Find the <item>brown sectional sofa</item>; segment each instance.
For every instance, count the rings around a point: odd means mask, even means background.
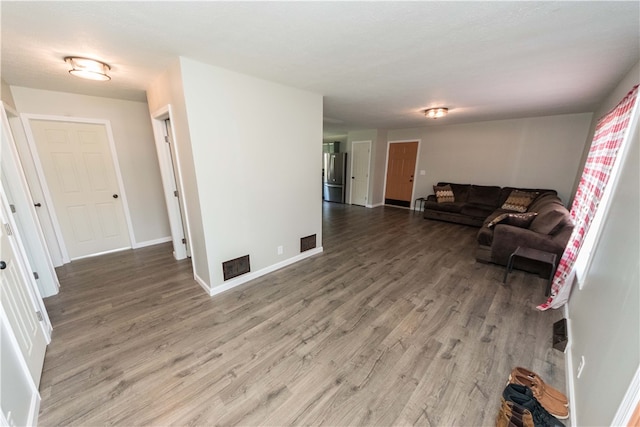
[[[441,220],[480,227],[477,237],[478,243],[476,257],[478,261],[507,265],[510,254],[520,245],[557,254],[557,259],[560,259],[573,229],[573,223],[568,212],[554,190],[542,189],[525,189],[509,187],[485,186],[439,182],[437,186],[450,185],[454,195],[454,203],[438,203],[434,194],[429,196],[425,202],[424,211],[424,218]],[[492,220],[504,213],[514,212],[501,208],[513,190],[540,193],[529,206],[526,212],[536,212],[537,216],[525,227],[501,223],[488,227]],[[519,260],[514,267],[521,269],[547,275],[549,271],[538,263]]]

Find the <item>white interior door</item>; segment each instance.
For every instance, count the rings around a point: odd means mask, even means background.
[[[180,159],[178,147],[175,138],[174,130],[171,124],[172,110],[170,105],[166,105],[159,110],[152,113],[151,118],[162,182],[173,245],[173,255],[177,261],[191,256],[190,238],[187,206],[184,200],[184,187],[182,183],[182,176],[180,166]]]
[[[40,225],[29,189],[12,136],[5,112],[2,110],[2,140],[1,149],[2,155],[0,159],[1,167],[1,178],[2,186],[11,209],[30,266],[32,267],[40,295],[46,297],[58,293],[59,284],[43,233]]]
[[[182,234],[181,241],[185,248],[185,253],[189,258],[191,255],[186,223],[186,217],[183,206],[184,207],[182,191],[180,190],[182,187],[179,183],[180,174],[176,157],[174,153],[175,147],[173,136],[173,132],[170,119],[164,120],[168,155],[171,161],[171,170],[169,171],[173,181],[175,201],[178,206],[177,213],[179,216],[181,228],[178,230],[178,234]]]
[[[8,210],[6,199],[3,191],[2,196],[2,206],[0,218],[2,223],[0,232],[1,236],[0,249],[0,303],[7,317],[9,325],[15,336],[20,350],[35,384],[39,385],[47,343],[47,338],[38,315],[42,317],[43,313],[38,311],[32,289],[36,285],[31,282],[32,278],[30,269],[22,252],[15,232],[15,225]]]
[[[32,119],[29,122],[34,138],[40,163],[48,191],[54,206],[54,211],[66,251],[71,260],[132,247],[122,201],[121,194],[111,153],[105,124],[66,122]]]
[[[366,206],[368,202],[370,163],[371,141],[352,142],[351,187],[350,203],[357,205]]]

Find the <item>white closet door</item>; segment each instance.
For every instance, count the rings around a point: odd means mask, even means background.
[[[103,124],[96,124],[65,122],[31,119],[29,123],[33,133],[40,161],[66,248],[71,259],[79,258],[131,247],[128,229],[113,160],[110,150],[106,129]]]

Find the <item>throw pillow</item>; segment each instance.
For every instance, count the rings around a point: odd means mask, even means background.
[[[434,186],[434,191],[438,203],[453,202],[455,201],[454,194],[450,185],[449,184],[442,186]]]
[[[532,202],[539,194],[538,192],[526,192],[518,190],[513,190],[505,202],[502,206],[502,209],[514,211],[519,212],[526,212],[528,207]]]
[[[529,226],[538,214],[539,213],[533,212],[528,213],[506,213],[499,215],[495,218],[489,223],[487,225],[490,229],[499,223],[502,223],[522,228],[528,228]]]

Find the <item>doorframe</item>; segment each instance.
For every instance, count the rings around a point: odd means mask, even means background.
[[[43,190],[36,171],[35,166],[27,138],[23,121],[18,112],[12,108],[8,108],[5,104],[5,109],[9,123],[9,128],[17,151],[21,169],[27,183],[27,188],[32,200],[37,200],[45,204],[36,212],[36,216],[40,225],[45,245],[54,266],[57,267],[64,265],[62,254],[54,229],[50,212],[44,198]],[[20,129],[14,129],[12,118],[16,125]]]
[[[78,123],[104,125],[107,134],[107,138],[117,183],[125,218],[125,223],[127,224],[130,249],[137,245],[133,231],[133,226],[126,194],[122,177],[110,121],[111,120],[36,114],[22,113],[21,116],[31,154],[36,170],[47,206],[48,212],[52,220],[55,234],[62,254],[64,264],[71,262],[58,219],[54,209],[53,199],[47,183],[35,140],[33,132],[30,125],[30,120],[38,120],[58,122]],[[94,256],[110,253],[115,251],[106,251],[89,255]]]
[[[60,286],[46,240],[35,208],[33,199],[22,163],[18,152],[16,143],[8,119],[8,110],[1,104],[2,125],[5,129],[4,135],[7,139],[7,152],[3,151],[3,157],[10,159],[10,167],[3,167],[2,171],[9,181],[8,186],[13,188],[3,188],[3,192],[11,191],[20,212],[20,223],[27,228],[33,228],[26,233],[22,233],[30,248],[29,254],[37,265],[31,266],[32,270],[39,267],[47,271],[39,271],[40,279],[36,287],[39,291],[40,297],[57,294]],[[14,190],[21,193],[21,199],[14,194]],[[15,111],[10,112],[19,118]]]
[[[151,113],[151,119],[161,175],[165,199],[170,226],[173,245],[173,253],[175,260],[187,259],[187,245],[192,242],[188,211],[185,200],[185,195],[180,158],[175,131],[174,117],[171,104],[168,104]],[[174,143],[169,145],[165,139],[166,133],[165,120],[169,120],[171,124],[171,139]],[[178,176],[175,176],[171,158],[172,152]],[[180,196],[176,198],[173,193],[174,189],[178,191]],[[193,259],[193,247],[189,245],[189,249]],[[182,244],[182,237],[186,238],[187,244]],[[184,212],[184,218],[181,217]]]
[[[387,141],[386,153],[385,166],[384,179],[384,183],[382,197],[382,204],[385,206],[390,206],[407,209],[412,209],[415,201],[415,192],[417,179],[417,175],[420,155],[421,149],[421,139],[415,138],[416,139],[397,140]],[[410,202],[410,206],[406,208],[400,206],[392,205],[387,205],[384,203],[385,199],[387,183],[388,163],[389,157],[390,145],[394,143],[406,143],[409,142],[418,142],[418,146],[416,154],[416,160],[414,172],[414,178],[413,182],[411,198]]]
[[[17,261],[20,265],[20,269],[25,270],[25,275],[28,285],[27,291],[32,307],[34,311],[40,311],[42,318],[38,323],[44,334],[47,345],[51,343],[51,337],[53,328],[44,302],[33,275],[29,273],[29,265],[24,246],[22,237],[13,217],[10,213],[9,205],[4,188],[0,183],[0,202],[2,211],[6,212],[7,218],[5,218],[6,222],[10,228],[12,233],[15,238],[16,250],[15,256]],[[1,214],[4,218],[5,213]]]
[[[371,170],[371,160],[372,140],[365,140],[361,141],[353,141],[351,145],[351,154],[350,171],[352,175],[353,173],[354,150],[354,144],[368,144],[369,151],[368,151],[367,174],[367,188],[366,193],[367,201],[364,206],[366,207],[370,207],[369,192],[370,188]],[[354,184],[350,183],[349,200],[349,204],[352,204],[353,185]]]

